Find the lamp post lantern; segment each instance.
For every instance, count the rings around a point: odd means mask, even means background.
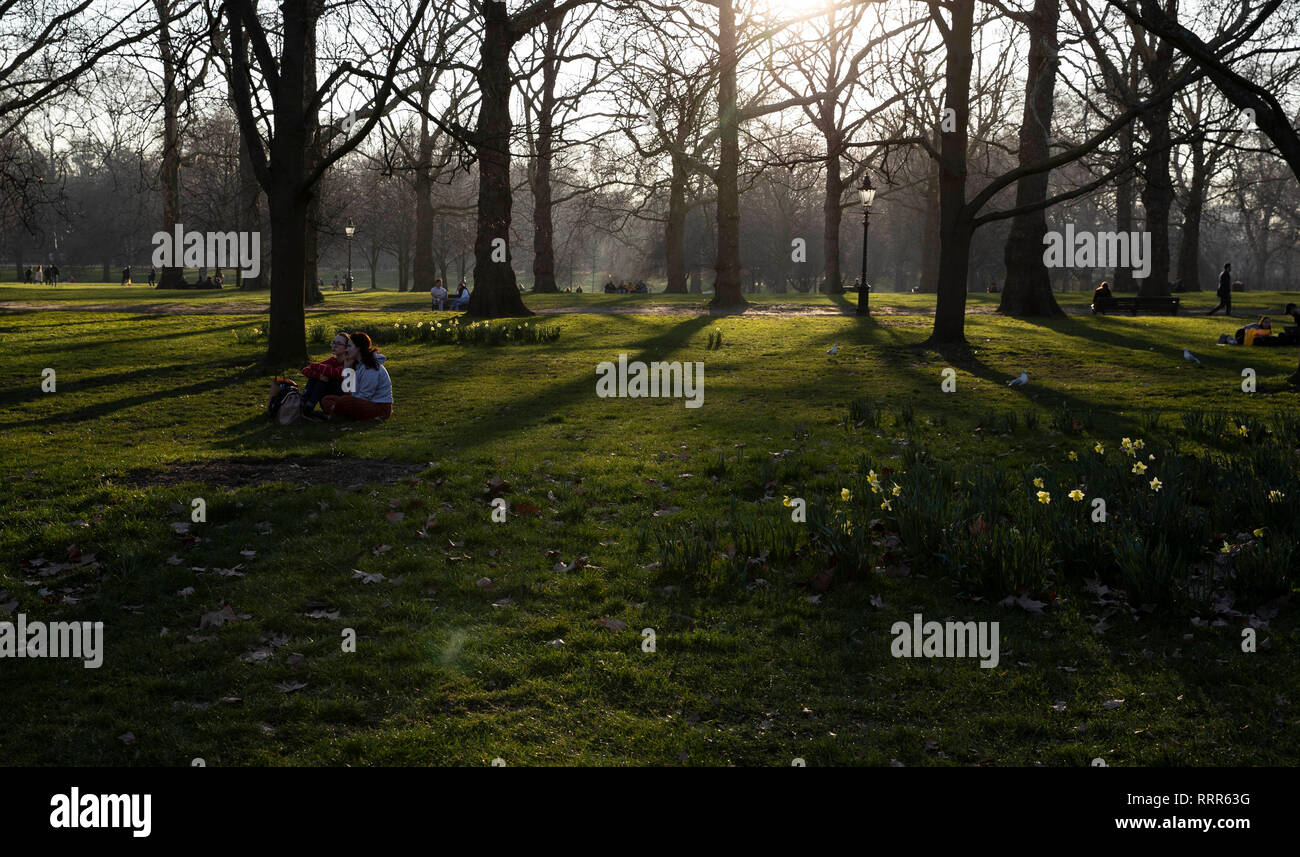
[[[346,280],[346,291],[352,291],[352,241],[356,228],[352,218],[349,218],[345,231],[348,244],[348,262]]]
[[[857,315],[869,315],[869,291],[867,283],[867,260],[869,217],[869,213],[876,194],[876,189],[872,186],[869,174],[864,173],[864,182],[860,192],[860,197],[863,207],[863,232],[862,273],[859,286]]]

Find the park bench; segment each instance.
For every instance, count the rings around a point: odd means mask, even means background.
[[[1126,312],[1131,315],[1144,314],[1177,314],[1180,298],[1163,296],[1157,297],[1112,297],[1095,300],[1091,308],[1093,313]]]

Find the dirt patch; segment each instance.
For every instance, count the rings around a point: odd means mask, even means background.
[[[305,486],[329,484],[349,490],[375,483],[390,483],[413,477],[427,466],[391,460],[375,460],[344,458],[282,458],[276,459],[226,458],[174,464],[164,469],[137,469],[127,474],[125,482],[144,487],[169,486],[191,482],[233,488],[272,483],[286,483]]]

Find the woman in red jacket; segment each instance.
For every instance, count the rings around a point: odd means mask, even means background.
[[[314,417],[316,405],[327,395],[341,395],[343,370],[345,366],[345,353],[350,342],[348,333],[338,332],[331,342],[331,357],[321,362],[314,362],[303,368],[302,372],[308,379],[302,398],[302,410],[305,417]]]

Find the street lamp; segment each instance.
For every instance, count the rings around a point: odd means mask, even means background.
[[[869,315],[869,295],[867,281],[867,245],[869,222],[869,213],[876,194],[876,189],[872,186],[869,174],[864,173],[864,183],[860,191],[860,197],[863,207],[863,233],[862,274],[859,287],[857,315]]]
[[[356,228],[352,218],[349,218],[345,231],[348,244],[348,261],[346,281],[346,291],[352,291],[352,241]]]

